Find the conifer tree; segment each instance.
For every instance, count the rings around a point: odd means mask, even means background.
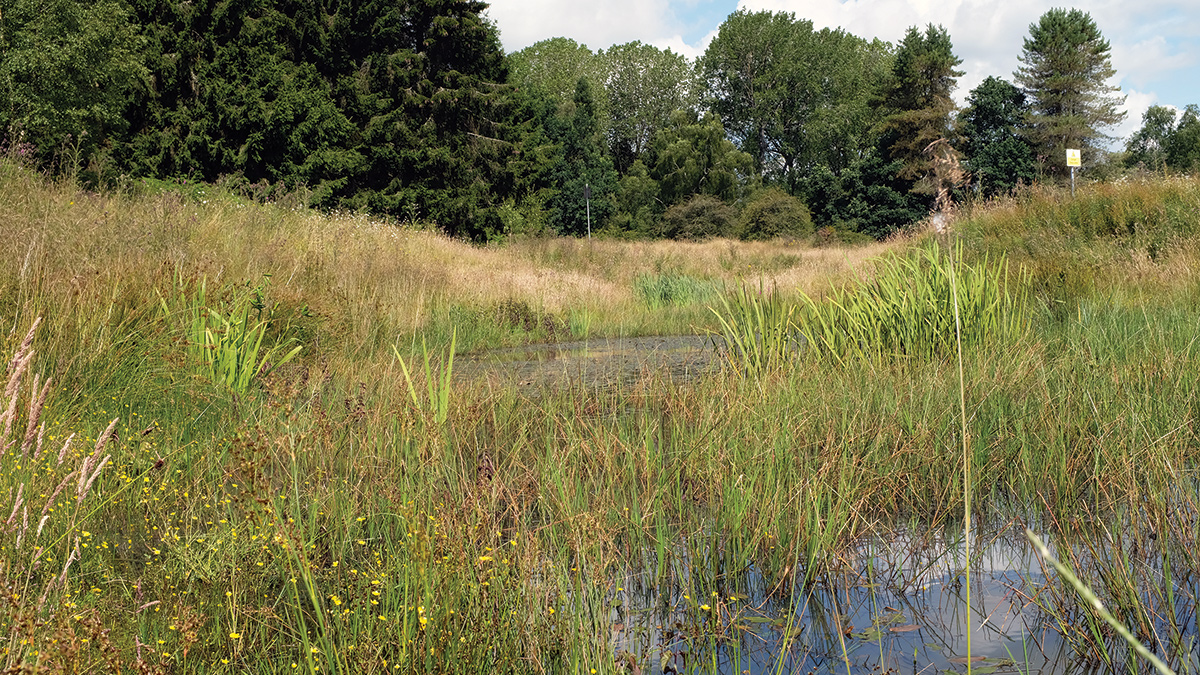
[[[950,137],[951,117],[955,107],[951,94],[962,71],[955,70],[962,60],[954,55],[950,37],[943,27],[929,24],[923,34],[915,27],[909,28],[895,56],[891,78],[885,91],[883,106],[892,113],[882,123],[881,144],[890,160],[902,162],[899,172],[899,178],[914,182],[913,191],[923,193],[933,193],[929,182],[931,163],[925,151],[933,142]]]
[[[1032,102],[1027,135],[1037,151],[1040,164],[1047,173],[1061,175],[1066,172],[1065,149],[1081,149],[1085,164],[1092,160],[1103,142],[1109,138],[1101,129],[1118,124],[1126,115],[1118,109],[1125,97],[1116,95],[1118,88],[1107,83],[1116,74],[1110,59],[1110,46],[1089,14],[1077,9],[1051,9],[1030,27],[1030,35],[1025,39],[1019,67],[1014,76]]]

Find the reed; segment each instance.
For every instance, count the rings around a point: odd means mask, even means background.
[[[1188,659],[1186,624],[1172,635],[1158,618],[1196,599],[1184,580],[1195,566],[1199,497],[1193,424],[1200,395],[1195,250],[1183,239],[1149,257],[1097,229],[1068,260],[1078,284],[1051,294],[1050,226],[1039,225],[1003,259],[996,237],[1007,236],[983,208],[966,216],[961,255],[920,242],[820,252],[778,244],[527,241],[483,249],[351,215],[330,216],[213,198],[203,205],[175,195],[90,194],[0,165],[0,347],[14,355],[39,314],[35,368],[22,370],[7,454],[0,458],[0,572],[9,584],[8,626],[43,622],[36,636],[21,627],[4,667],[46,668],[75,661],[174,672],[478,672],[614,672],[663,664],[701,673],[729,665],[807,669],[863,654],[864,630],[844,636],[838,585],[857,576],[862,539],[906,528],[954,534],[968,505],[974,522],[1020,514],[1042,523],[1106,607],[1134,629],[1161,632],[1156,651],[1173,666]],[[462,349],[546,339],[545,316],[570,335],[725,328],[736,367],[682,383],[657,373],[602,389],[581,381],[536,392],[461,378]],[[192,308],[213,307],[225,318],[266,273],[272,276],[263,316],[262,344],[305,349],[236,393],[189,353]],[[1113,636],[1071,591],[1056,581],[1028,590],[1081,659],[1122,661]],[[729,289],[712,311],[697,303],[650,309],[637,293],[635,279],[667,269]],[[802,321],[814,306],[844,334],[873,311],[891,332],[818,349],[815,324]],[[960,374],[950,319],[915,306],[901,319],[900,280],[944,313],[952,306],[951,270],[959,291],[964,340]],[[35,516],[55,502],[39,544],[55,562],[31,568]],[[510,300],[537,328],[495,327],[498,308]],[[1186,200],[1172,184],[1128,188],[1144,195]],[[1028,205],[1030,219],[1053,213],[1051,195]],[[79,468],[87,465],[91,487],[78,510]],[[1021,220],[1017,201],[993,206],[1008,219]],[[67,573],[39,611],[37,598],[63,571]],[[1060,232],[1056,241],[1070,249],[1082,235]]]
[[[986,255],[976,263],[965,261],[960,243],[950,252],[930,243],[905,256],[893,254],[880,259],[872,277],[832,293],[820,302],[804,294],[795,329],[816,354],[843,363],[848,357],[880,361],[888,358],[933,359],[952,357],[960,338],[968,349],[989,342],[1007,344],[1029,327],[1024,305],[1027,280],[1019,271],[1011,279],[1005,258],[992,263]]]

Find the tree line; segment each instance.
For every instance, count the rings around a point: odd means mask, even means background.
[[[113,183],[124,177],[177,178],[305,191],[314,208],[366,210],[401,220],[433,222],[450,235],[485,240],[525,233],[685,238],[807,236],[816,228],[834,237],[883,237],[927,215],[941,193],[999,195],[1020,184],[1062,177],[1065,147],[1082,148],[1086,163],[1104,152],[1105,129],[1121,120],[1107,42],[1088,13],[1053,9],[1031,25],[1013,82],[992,76],[971,92],[960,111],[951,97],[961,73],[949,34],[942,26],[912,27],[896,45],[814,25],[787,12],[734,12],[698,60],[637,42],[595,51],[566,38],[553,38],[507,55],[479,0],[10,0],[0,12],[0,129],[9,152],[43,168],[70,172],[91,183]],[[1142,130],[1129,140],[1128,160],[1153,169],[1191,169],[1200,158],[1200,125],[1194,105],[1179,118],[1168,108],[1150,108]],[[969,180],[945,173],[945,166],[961,166]]]

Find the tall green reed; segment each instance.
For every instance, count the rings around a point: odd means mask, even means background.
[[[264,349],[263,343],[270,319],[263,319],[266,280],[252,290],[236,292],[226,312],[210,307],[208,302],[207,279],[202,279],[192,299],[181,275],[177,271],[174,297],[169,300],[159,292],[160,303],[165,316],[179,311],[185,315],[187,322],[184,329],[188,352],[193,361],[201,363],[208,376],[239,393],[245,393],[254,379],[264,376],[295,358],[304,349],[295,338],[288,338]]]
[[[796,305],[782,300],[776,291],[755,293],[744,286],[722,297],[722,306],[712,309],[721,324],[720,335],[735,371],[753,376],[781,367],[797,356],[831,360],[844,364],[851,358],[878,364],[892,359],[915,360],[943,359],[954,355],[959,337],[967,347],[1010,340],[1028,328],[1030,318],[1025,310],[1027,277],[1022,271],[1011,273],[1004,258],[994,262],[986,257],[972,264],[962,259],[961,243],[952,252],[930,243],[904,254],[891,254],[877,260],[873,275],[836,290],[819,300],[801,292]]]
[[[961,243],[948,251],[932,242],[905,255],[891,254],[880,259],[872,277],[835,291],[820,301],[803,294],[795,325],[812,352],[843,363],[848,357],[877,361],[890,358],[941,359],[955,354],[959,339],[969,347],[991,341],[1006,342],[1028,326],[1025,304],[1025,275],[1019,271],[1011,281],[1006,260],[1002,257],[993,263],[986,256],[975,264],[963,260]]]
[[[451,336],[451,341],[443,361],[439,358],[431,358],[431,352],[424,340],[422,340],[423,369],[427,392],[426,404],[423,405],[415,385],[409,368],[396,346],[392,345],[393,352],[401,367],[412,403],[419,410],[428,407],[435,424],[444,425],[448,417],[455,350],[457,342],[457,330],[453,329]]]
[[[760,284],[757,292],[743,284],[730,293],[720,296],[721,308],[710,308],[720,323],[721,329],[719,336],[722,341],[727,362],[737,372],[748,377],[757,377],[778,369],[785,365],[799,347],[798,334],[792,321],[797,308],[783,300],[776,289],[765,290]]]

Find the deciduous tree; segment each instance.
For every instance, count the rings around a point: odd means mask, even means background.
[[[1168,139],[1166,157],[1167,164],[1176,170],[1195,172],[1200,171],[1200,107],[1195,104],[1189,104],[1182,114],[1174,131]]]
[[[969,94],[966,107],[958,116],[961,145],[972,181],[984,195],[991,196],[1007,192],[1019,183],[1030,184],[1037,178],[1034,153],[1023,133],[1028,108],[1025,95],[1014,85],[1000,78],[989,77]]]
[[[881,77],[887,72],[890,61],[884,43],[870,43],[839,30],[813,30],[812,21],[798,20],[790,13],[749,12],[742,10],[729,16],[699,62],[708,106],[719,115],[732,138],[754,159],[756,168],[767,179],[781,182],[793,193],[818,165],[841,170],[871,148],[871,136],[863,132],[876,122],[869,100]]]
[[[137,34],[137,27],[125,6],[117,1],[44,0],[11,0],[0,7],[0,136],[32,148],[39,161],[51,160],[56,156],[73,163],[85,163],[95,149],[104,144],[110,134],[122,132],[127,125],[123,113],[130,93],[147,82],[141,53],[143,41]],[[71,157],[61,157],[65,149]]]
[[[603,83],[607,92],[609,119],[607,132],[610,150],[617,171],[624,173],[634,162],[648,151],[657,131],[667,126],[672,114],[679,110],[695,110],[697,103],[698,89],[694,66],[685,56],[638,42],[613,46],[597,55],[603,66]]]

